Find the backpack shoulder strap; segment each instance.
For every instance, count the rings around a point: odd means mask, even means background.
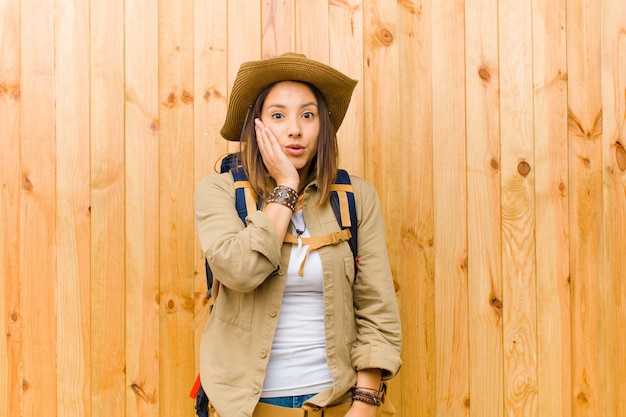
[[[231,169],[230,173],[233,175],[235,192],[235,203],[238,214],[245,227],[247,214],[253,212],[258,209],[256,196],[252,188],[245,171],[240,167]]]
[[[236,208],[239,216],[244,225],[247,224],[245,220],[249,212],[255,211],[257,208],[257,199],[248,179],[247,174],[243,168],[241,161],[241,156],[239,152],[234,153],[230,153],[223,158],[220,165],[220,172],[225,173],[229,172],[232,174],[234,181]]]
[[[358,229],[355,198],[353,189],[348,172],[340,168],[337,173],[337,177],[334,183],[331,187],[331,195],[330,200],[332,208],[339,224],[342,229],[349,228],[351,236],[348,242],[354,256],[355,262],[355,267],[358,267],[358,242],[357,231]]]

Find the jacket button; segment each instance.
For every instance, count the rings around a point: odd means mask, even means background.
[[[264,350],[262,350],[260,354],[261,359],[262,358],[266,358],[267,356],[267,352]]]
[[[256,387],[254,387],[253,390],[253,394],[257,395],[258,393],[259,395],[259,389]]]
[[[275,310],[272,310],[269,314],[272,318],[276,317],[277,313]]]

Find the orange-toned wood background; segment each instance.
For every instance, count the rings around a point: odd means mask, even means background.
[[[339,133],[342,166],[374,183],[379,192],[385,215],[393,271],[401,286],[399,297],[404,328],[403,369],[389,388],[400,417],[443,416],[559,416],[620,417],[626,415],[626,152],[626,3],[621,0],[457,0],[424,2],[417,0],[0,0],[0,367],[0,416],[193,416],[193,403],[187,396],[197,370],[197,346],[206,315],[202,256],[194,233],[192,195],[198,180],[213,171],[215,161],[230,148],[218,135],[234,75],[242,62],[294,50],[332,65],[359,80],[348,116]]]

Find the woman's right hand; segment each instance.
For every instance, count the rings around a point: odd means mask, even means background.
[[[287,186],[297,191],[299,187],[300,178],[298,172],[283,150],[278,141],[269,128],[268,129],[258,117],[255,121],[255,127],[257,143],[264,163],[269,173],[274,179],[278,185],[282,185]]]

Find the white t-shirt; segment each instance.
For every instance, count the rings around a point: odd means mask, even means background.
[[[266,398],[318,393],[325,388],[332,386],[332,379],[326,360],[324,320],[323,278],[321,260],[316,250],[309,253],[305,264],[303,277],[298,275],[299,268],[309,246],[303,244],[300,249],[295,243],[292,248],[280,314],[265,377],[262,396]],[[295,232],[302,231],[301,237],[310,237],[301,211],[296,211],[292,217]]]

